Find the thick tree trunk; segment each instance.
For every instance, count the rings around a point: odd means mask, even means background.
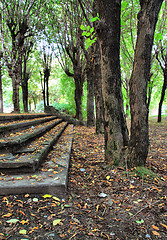
[[[102,89],[101,78],[102,78],[101,74],[100,57],[100,53],[99,44],[97,43],[95,44],[94,55],[94,87],[96,111],[96,132],[97,134],[101,134],[104,133],[104,111],[102,95]]]
[[[125,121],[125,117],[123,107],[123,101],[121,87],[120,59],[120,20],[121,4],[121,0],[105,0],[103,1],[99,0],[95,0],[95,5],[97,8],[97,12],[99,12],[101,21],[99,23],[96,29],[98,34],[100,46],[101,56],[102,87],[102,91],[104,106],[104,120],[105,142],[105,157],[107,161],[111,164],[123,164],[122,150],[125,144],[127,144],[128,138],[127,130]]]
[[[151,57],[153,41],[155,28],[158,17],[159,11],[163,0],[144,0],[140,1],[141,9],[138,15],[138,25],[137,40],[136,44],[134,62],[132,74],[130,81],[130,99],[131,121],[131,135],[129,147],[129,152],[128,163],[130,167],[145,165],[148,152],[149,141],[148,128],[148,118],[147,97],[147,83],[150,76]]]
[[[94,126],[95,121],[94,110],[94,90],[93,73],[93,69],[89,67],[87,67],[87,126]]]
[[[161,122],[162,118],[162,105],[165,97],[165,93],[167,88],[167,60],[166,61],[166,68],[164,70],[164,81],[161,93],[161,98],[159,103],[158,114],[158,122]],[[166,54],[166,59],[167,59],[167,55]]]

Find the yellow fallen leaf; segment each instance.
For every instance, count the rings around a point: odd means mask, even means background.
[[[8,213],[2,216],[3,217],[9,217],[13,214],[10,213]]]
[[[160,230],[159,229],[157,226],[153,225],[152,224],[152,228],[156,230]]]
[[[106,179],[109,180],[110,178],[110,176],[107,176]]]
[[[53,226],[55,226],[59,224],[61,224],[59,223],[63,220],[59,219],[57,219],[53,221]]]
[[[159,236],[161,235],[156,231],[152,231],[154,235]]]
[[[161,225],[167,229],[167,225],[160,223]]]
[[[27,230],[23,230],[25,229],[21,230],[20,229],[19,233],[25,235],[27,232]]]

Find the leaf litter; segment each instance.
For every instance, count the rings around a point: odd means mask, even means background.
[[[157,175],[150,176],[146,174],[142,175],[140,170],[133,169],[128,171],[121,168],[108,167],[104,160],[104,140],[102,135],[96,136],[94,128],[75,127],[73,146],[71,157],[69,176],[68,192],[64,198],[55,195],[45,194],[30,194],[0,197],[0,211],[1,215],[0,224],[0,239],[31,239],[81,239],[85,240],[90,239],[113,239],[117,240],[132,239],[167,239],[167,190],[166,186],[167,180],[166,174],[167,170],[166,161],[166,156],[167,142],[165,141],[167,132],[167,124],[159,125],[152,120],[150,130],[150,149],[147,161],[147,168]]]

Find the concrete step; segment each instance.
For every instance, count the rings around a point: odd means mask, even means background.
[[[65,194],[67,188],[68,172],[70,156],[72,146],[73,132],[73,125],[68,125],[65,130],[56,143],[53,144],[53,150],[49,154],[46,160],[41,166],[37,172],[33,173],[27,173],[19,174],[17,173],[8,175],[1,173],[0,178],[0,195],[17,194],[36,193],[36,194],[40,193],[44,193],[54,194],[57,196]]]
[[[4,134],[3,135],[10,132],[10,131],[14,132],[12,131],[17,131],[23,128],[25,129],[29,127],[30,126],[35,126],[39,124],[44,123],[55,119],[58,118],[54,116],[50,116],[48,117],[32,120],[31,119],[27,120],[23,121],[25,122],[16,122],[5,125],[3,123],[0,127],[0,134]]]
[[[52,114],[39,113],[37,114],[0,114],[0,122],[4,122],[17,120],[30,119],[39,118],[43,117],[52,116]]]
[[[5,136],[0,139],[0,149],[6,149],[8,152],[13,153],[15,152],[24,145],[36,138],[39,137],[57,125],[63,121],[60,119],[56,120],[53,120],[49,122],[42,124],[38,125],[35,129],[35,127],[32,127],[28,129],[20,131],[14,134],[13,133]]]
[[[26,172],[34,172],[38,169],[40,165],[45,159],[55,143],[63,132],[67,126],[67,123],[59,121],[59,124],[54,124],[52,130],[48,131],[41,137],[37,139],[37,138],[33,141],[24,147],[18,149],[14,154],[3,151],[1,152],[0,161],[0,169],[3,173],[6,172],[10,173],[13,172],[17,173]]]

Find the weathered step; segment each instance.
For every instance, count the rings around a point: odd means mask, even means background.
[[[16,120],[31,119],[45,117],[53,115],[51,114],[40,113],[38,114],[0,114],[0,122],[12,121]]]
[[[30,120],[32,121],[28,120],[28,122],[26,119],[26,122],[19,122],[6,125],[4,125],[0,126],[0,134],[4,133],[2,134],[4,134],[10,131],[17,130],[17,131],[22,128],[26,128],[30,126],[33,126],[46,122],[56,119],[56,117],[55,116],[51,116],[51,118],[49,115],[49,117],[37,119],[35,120]]]
[[[18,155],[14,155],[10,153],[6,154],[2,154],[0,157],[0,170],[3,172],[34,172],[38,169],[41,164],[45,159],[55,143],[61,135],[69,123],[63,122],[56,126],[40,138],[36,140],[35,140],[25,148],[23,148],[16,152],[17,154]]]
[[[60,119],[55,121],[56,120],[51,121],[51,123],[47,123],[47,125],[43,124],[45,126],[39,125],[37,130],[34,128],[33,130],[32,128],[30,129],[29,130],[31,132],[26,133],[28,130],[24,130],[19,132],[18,135],[14,134],[13,135],[11,134],[7,137],[1,138],[0,141],[0,149],[8,149],[8,151],[13,153],[14,152],[23,145],[24,145],[31,141],[35,138],[39,137],[57,125],[63,121]]]
[[[36,194],[40,193],[47,194],[45,193],[52,194],[57,196],[65,194],[67,188],[68,172],[70,156],[72,144],[73,134],[73,125],[68,125],[68,126],[54,146],[48,157],[48,161],[44,162],[40,169],[34,174],[27,173],[19,175],[18,174],[6,175],[0,175],[0,195],[17,194],[36,193]]]

